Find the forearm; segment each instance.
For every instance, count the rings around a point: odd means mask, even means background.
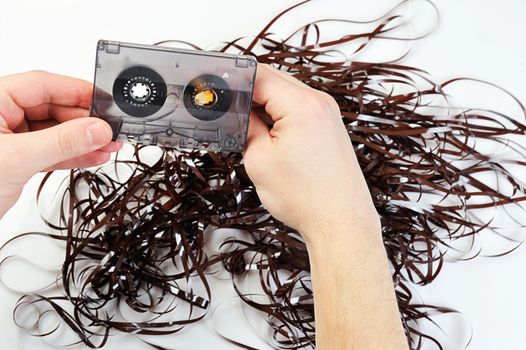
[[[317,348],[322,350],[345,349],[409,349],[403,330],[394,292],[394,288],[388,267],[387,257],[377,228],[367,229],[346,222],[332,228],[327,228],[328,232],[310,232],[308,237],[320,237],[309,241],[308,245],[314,294],[317,337],[316,336]]]

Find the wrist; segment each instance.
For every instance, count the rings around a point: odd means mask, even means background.
[[[354,213],[350,210],[340,213],[333,212],[332,215],[319,215],[313,220],[306,221],[297,229],[306,241],[307,246],[335,246],[351,244],[361,244],[382,243],[381,228],[380,218],[374,209],[366,213]]]

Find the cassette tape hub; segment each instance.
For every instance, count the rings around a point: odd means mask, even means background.
[[[112,126],[114,140],[135,143],[187,149],[204,149],[219,151],[241,152],[244,148],[248,126],[257,62],[253,57],[201,51],[100,40],[97,49],[93,97],[90,114],[105,120]]]

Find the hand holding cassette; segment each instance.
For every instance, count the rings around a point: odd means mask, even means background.
[[[205,52],[100,40],[98,43],[91,115],[104,119],[111,125],[113,132],[113,139],[135,143],[187,149],[204,149],[216,151],[243,152],[248,126],[257,62],[253,57],[211,52]]]

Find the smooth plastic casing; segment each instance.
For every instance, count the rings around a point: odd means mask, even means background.
[[[115,140],[128,142],[186,149],[204,149],[216,151],[242,152],[244,148],[248,126],[257,62],[253,57],[201,51],[100,40],[97,46],[97,51],[91,115],[106,120],[112,127]],[[212,106],[200,106],[193,103],[195,95],[200,91],[212,89],[214,93],[216,103]]]

